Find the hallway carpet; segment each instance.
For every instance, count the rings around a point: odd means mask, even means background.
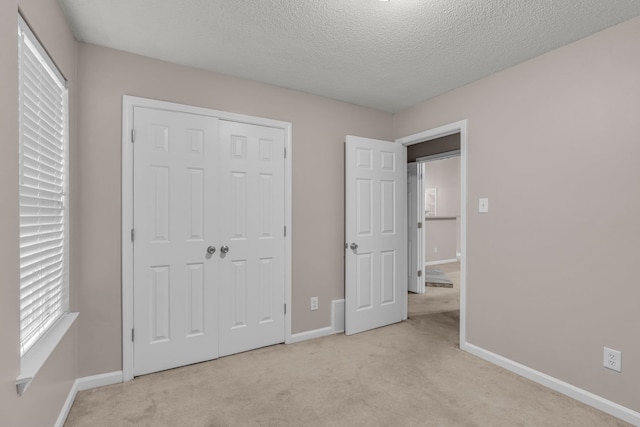
[[[78,393],[66,423],[66,427],[137,426],[435,426],[627,426],[623,422],[459,350],[458,345],[459,311],[450,311],[411,317],[408,321],[352,336],[336,335],[291,345],[278,345],[194,365],[139,377],[133,381]]]

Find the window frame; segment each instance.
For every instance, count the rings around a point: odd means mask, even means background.
[[[16,382],[17,394],[22,395],[32,380],[62,339],[77,317],[78,313],[70,313],[69,306],[69,158],[69,107],[68,82],[22,16],[18,14],[17,38],[18,48],[18,93],[19,135],[18,140],[20,155],[18,160],[20,165],[19,180],[20,195],[19,207],[20,211],[19,220],[21,229],[23,225],[22,200],[22,191],[28,187],[24,185],[23,157],[26,143],[24,118],[23,114],[26,107],[23,70],[28,60],[22,50],[26,47],[63,92],[57,96],[62,98],[62,128],[60,141],[62,153],[57,155],[63,159],[56,164],[61,165],[60,203],[62,203],[61,224],[62,228],[61,241],[61,266],[55,269],[61,273],[60,283],[54,287],[61,292],[60,308],[56,310],[53,318],[38,326],[36,337],[26,342],[23,333],[24,320],[22,302],[20,304],[19,336],[20,374]],[[44,85],[37,94],[39,98],[44,95]],[[23,269],[22,250],[19,249],[21,254],[19,268]],[[46,82],[46,78],[42,78],[31,84]],[[20,284],[20,295],[24,291],[21,277]],[[45,126],[37,126],[37,130],[42,132]],[[42,148],[44,144],[37,143],[37,147]],[[34,299],[46,300],[43,296]],[[38,159],[37,164],[44,164]],[[23,239],[21,235],[20,240],[22,246]]]

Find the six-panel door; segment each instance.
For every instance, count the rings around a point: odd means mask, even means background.
[[[135,230],[134,253],[134,376],[215,358],[218,353],[217,309],[218,298],[215,280],[219,267],[205,249],[216,240],[215,224],[219,221],[215,185],[215,153],[212,149],[218,141],[218,119],[210,117],[136,107],[134,111],[136,138],[134,145],[134,222]]]
[[[220,199],[225,201],[219,208],[221,215],[220,242],[229,248],[228,254],[222,255],[220,266],[220,356],[236,353],[285,341],[284,340],[284,130],[227,121],[220,121],[220,180],[218,185],[221,192]]]
[[[403,298],[406,302],[407,267],[406,262],[407,241],[406,237],[407,187],[406,148],[400,144],[351,136],[346,137],[346,168],[345,233],[347,245],[345,263],[345,331],[347,335],[402,321]]]

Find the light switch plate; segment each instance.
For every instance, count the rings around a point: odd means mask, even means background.
[[[489,203],[488,198],[480,198],[479,201],[479,212],[482,213],[488,213],[489,211]]]

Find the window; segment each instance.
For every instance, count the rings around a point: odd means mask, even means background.
[[[67,205],[68,153],[68,97],[66,81],[21,16],[18,24],[19,104],[19,154],[20,263],[20,353],[23,357],[68,311],[68,209]]]

